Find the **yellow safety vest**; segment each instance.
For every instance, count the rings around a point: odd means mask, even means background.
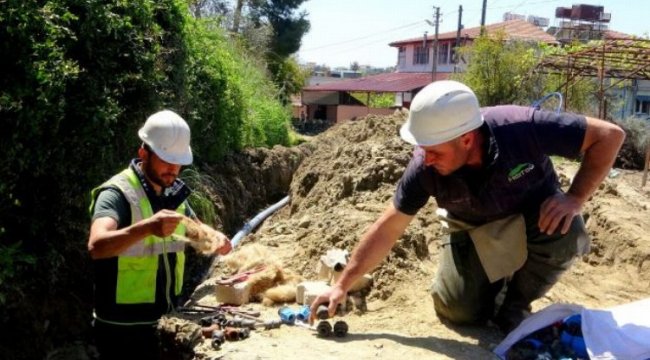
[[[184,242],[176,241],[171,237],[163,238],[151,235],[135,243],[118,256],[117,263],[117,281],[115,285],[115,305],[140,304],[153,304],[156,300],[156,278],[158,271],[159,255],[163,255],[166,278],[165,293],[169,311],[172,307],[171,292],[172,275],[175,280],[174,294],[179,295],[182,289],[185,261]],[[131,212],[131,224],[153,216],[153,212],[150,202],[142,185],[136,173],[132,169],[127,168],[91,192],[92,202],[90,207],[91,215],[94,209],[95,199],[100,191],[109,187],[115,187],[120,190],[129,203]],[[167,253],[176,253],[176,265],[174,269],[170,269]],[[130,324],[123,321],[114,321],[102,318],[96,314],[96,318],[101,321],[118,324]],[[174,233],[180,235],[185,235],[185,225],[179,224]],[[186,207],[184,202],[176,209],[178,213],[185,214]],[[153,318],[145,323],[154,322]]]

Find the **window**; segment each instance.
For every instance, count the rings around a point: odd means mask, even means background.
[[[405,65],[406,59],[406,49],[404,46],[400,46],[398,49],[398,65]]]
[[[417,46],[416,45],[414,54],[413,63],[414,65],[423,64],[428,64],[429,60],[429,47]]]
[[[448,54],[449,50],[449,43],[442,43],[444,44],[439,44],[438,49],[438,59],[437,63],[440,64],[448,64],[449,62],[449,58]]]
[[[636,100],[635,113],[638,114],[650,114],[650,98],[646,96],[638,96]]]
[[[455,58],[459,55],[456,52],[456,47],[454,46],[452,46],[450,50],[450,62],[456,64],[459,62],[457,58]]]

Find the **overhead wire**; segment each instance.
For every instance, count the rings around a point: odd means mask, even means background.
[[[379,43],[392,41],[395,39],[385,36],[388,34],[400,30],[421,26],[423,21],[421,20],[415,22],[384,30],[360,37],[309,48],[304,49],[300,49],[300,53],[304,53],[327,48],[334,48],[331,53],[338,54],[345,53],[363,48]],[[536,1],[524,0],[515,6],[511,5],[494,6],[490,4],[487,8],[488,10],[503,9],[509,9],[513,12],[524,4],[529,5],[535,5],[554,2],[565,1],[563,0],[546,0]],[[379,39],[365,42],[362,44],[337,50],[336,47],[372,38],[378,36],[383,36]],[[481,12],[482,8],[463,8],[464,12],[467,13]],[[458,9],[446,12],[447,16],[458,13]],[[494,0],[495,3],[503,0]],[[473,22],[463,21],[466,23],[472,23]]]
[[[414,27],[418,25],[421,25],[422,21],[411,23],[394,28],[378,32],[368,35],[361,37],[324,45],[305,49],[301,49],[302,52],[317,50],[329,47],[337,46],[357,41],[366,39],[377,36],[411,27]]]

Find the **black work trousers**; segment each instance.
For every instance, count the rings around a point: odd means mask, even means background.
[[[150,360],[157,360],[161,358],[158,338],[156,334],[156,325],[114,325],[94,320],[95,341],[101,360],[120,360],[127,359]]]

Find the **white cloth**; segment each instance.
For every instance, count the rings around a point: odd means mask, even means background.
[[[589,355],[592,360],[607,360],[612,359],[641,360],[650,359],[650,298],[618,306],[607,310],[588,310],[582,312],[582,331]]]
[[[504,359],[508,350],[518,341],[533,332],[576,313],[580,313],[582,320],[582,332],[590,359],[595,360],[643,360],[650,359],[650,298],[614,307],[606,310],[594,310],[571,304],[554,304],[532,315],[526,319],[515,329],[493,350],[499,358]]]

